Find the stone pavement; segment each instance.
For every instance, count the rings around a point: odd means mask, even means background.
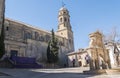
[[[54,69],[0,69],[0,73],[1,72],[11,75],[9,76],[0,76],[0,78],[104,78],[102,77],[107,78],[120,78],[120,74],[112,75],[87,75],[83,74],[84,69],[85,70],[88,70],[88,68],[82,67],[77,67],[75,68],[68,68]]]

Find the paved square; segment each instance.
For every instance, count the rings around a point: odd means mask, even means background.
[[[10,75],[12,76],[0,76],[0,78],[104,78],[102,77],[107,78],[120,78],[120,74],[112,75],[87,75],[83,74],[83,70],[88,70],[88,68],[86,68],[80,67],[82,68],[78,67],[80,68],[68,68],[54,69],[1,69],[0,72],[2,72]]]

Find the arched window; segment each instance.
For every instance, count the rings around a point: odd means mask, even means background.
[[[45,41],[44,36],[42,34],[39,38],[39,41]]]
[[[72,40],[70,38],[69,41],[70,45],[72,42]]]
[[[28,39],[32,39],[32,37],[31,32],[30,34],[29,32],[25,34],[25,38]]]
[[[62,22],[62,18],[60,18],[60,22]]]
[[[35,32],[35,40],[38,40],[39,36],[39,33],[37,32]]]

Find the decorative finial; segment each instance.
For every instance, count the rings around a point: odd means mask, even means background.
[[[66,6],[65,5],[65,4],[62,0],[62,7]]]

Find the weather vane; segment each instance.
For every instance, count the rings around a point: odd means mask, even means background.
[[[64,7],[66,5],[62,0],[62,7]]]

